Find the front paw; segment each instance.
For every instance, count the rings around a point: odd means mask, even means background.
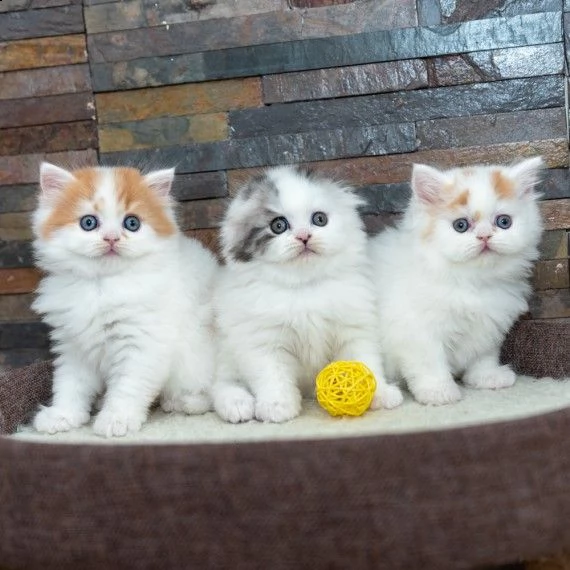
[[[477,389],[501,389],[513,386],[516,380],[516,375],[507,365],[497,367],[472,371],[468,371],[464,376],[464,383],[470,387]]]
[[[224,421],[235,424],[249,421],[254,418],[255,410],[255,401],[253,396],[246,390],[240,387],[232,390],[226,390],[223,394],[219,394],[214,397],[214,407],[216,412]]]
[[[382,408],[387,409],[392,409],[400,406],[403,402],[403,394],[397,385],[378,385],[370,407],[371,411]]]
[[[71,429],[80,427],[89,421],[90,417],[89,412],[78,410],[68,409],[60,407],[51,406],[42,408],[33,420],[33,427],[39,432],[54,434],[60,432],[68,431]]]
[[[117,411],[104,408],[96,417],[93,426],[94,433],[100,436],[109,438],[112,437],[122,437],[130,433],[138,432],[141,428],[146,418],[146,414],[138,412]]]
[[[410,390],[417,401],[422,404],[439,406],[457,402],[462,398],[461,390],[453,380],[444,380],[437,378],[431,379],[422,379],[421,383],[417,382],[409,386]]]
[[[302,401],[300,391],[293,394],[283,395],[279,397],[272,396],[268,397],[262,397],[258,396],[255,408],[255,415],[256,419],[263,422],[276,423],[282,423],[291,420],[299,415],[301,411],[301,403]]]

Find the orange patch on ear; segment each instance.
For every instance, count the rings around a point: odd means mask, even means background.
[[[41,231],[43,237],[47,238],[56,230],[62,227],[78,223],[77,211],[79,203],[85,200],[90,200],[93,196],[96,190],[96,185],[99,172],[94,168],[84,168],[72,172],[75,180],[62,190],[51,213],[43,225]]]
[[[491,174],[492,183],[496,194],[501,198],[512,198],[514,195],[514,183],[510,179],[505,176],[498,170],[494,170]]]
[[[469,197],[469,190],[464,190],[449,203],[449,208],[454,208],[467,205]]]
[[[159,197],[145,184],[144,179],[140,172],[136,168],[120,167],[113,170],[117,196],[117,200],[123,204],[126,212],[129,214],[135,214],[145,223],[149,224],[159,236],[164,236],[173,235],[176,231],[176,226],[166,213],[165,209]]]

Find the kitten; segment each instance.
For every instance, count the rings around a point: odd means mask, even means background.
[[[95,419],[92,429],[101,436],[120,436],[139,430],[146,418],[149,407],[160,394],[163,410],[203,413],[212,407],[208,391],[213,375],[212,312],[208,297],[218,267],[214,256],[197,242],[183,236],[177,227],[169,194],[174,174],[174,169],[156,171],[145,175],[132,168],[86,168],[70,172],[48,163],[41,164],[39,205],[33,217],[37,263],[46,274],[39,286],[33,307],[53,329],[51,339],[56,358],[53,385],[53,403],[36,414],[34,426],[38,431],[50,433],[69,430],[88,422],[95,397],[106,389],[101,410]]]
[[[336,360],[354,360],[364,362],[376,376],[378,391],[373,405],[391,408],[401,404],[402,395],[398,388],[385,383],[375,329],[375,298],[366,249],[367,238],[357,211],[360,201],[348,188],[289,167],[278,167],[249,182],[231,203],[221,229],[223,254],[227,264],[221,275],[214,302],[220,338],[217,375],[213,390],[214,408],[224,420],[235,423],[254,419],[269,422],[284,422],[300,414],[302,393],[313,393],[316,374],[327,364]]]
[[[531,291],[529,280],[533,262],[537,259],[542,223],[534,191],[542,166],[541,158],[535,157],[511,166],[480,166],[442,171],[423,165],[414,165],[411,182],[412,198],[399,228],[387,230],[371,241],[371,251],[378,294],[378,325],[388,378],[405,378],[416,400],[425,404],[446,404],[460,399],[462,393],[453,378],[462,378],[464,385],[474,388],[496,389],[511,386],[515,381],[515,374],[508,366],[499,364],[500,348],[506,334],[516,319],[527,310],[527,299]]]

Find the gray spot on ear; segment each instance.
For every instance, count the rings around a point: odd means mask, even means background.
[[[268,227],[252,227],[244,239],[240,244],[236,244],[230,251],[230,254],[236,261],[249,262],[255,257],[263,253],[267,245],[275,236]]]

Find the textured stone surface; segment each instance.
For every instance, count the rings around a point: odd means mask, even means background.
[[[0,72],[32,68],[38,68],[82,63],[87,61],[85,35],[78,35],[44,38],[38,38],[9,42],[0,42]]]
[[[207,142],[227,139],[228,133],[227,116],[223,113],[199,115],[185,117],[168,117],[123,123],[116,123],[99,126],[99,148],[101,152],[110,152],[133,149],[150,148],[185,144],[191,142]]]
[[[184,231],[200,229],[215,228],[219,227],[221,221],[227,205],[227,199],[205,199],[201,200],[195,200],[184,202],[180,202],[177,208],[177,215],[180,227]]]
[[[452,55],[433,58],[427,61],[430,86],[441,86],[524,77],[564,73],[564,48],[562,43],[519,47]]]
[[[29,293],[35,290],[40,278],[40,274],[38,270],[31,268],[15,268],[11,269],[0,269],[0,294],[14,294]]]
[[[542,141],[511,143],[481,147],[467,147],[455,149],[431,150],[412,153],[373,157],[350,158],[311,163],[311,167],[325,175],[350,182],[356,186],[365,186],[381,184],[409,182],[412,163],[423,163],[446,168],[483,163],[507,163],[524,158],[539,155],[543,156],[549,168],[568,167],[568,155],[566,139],[558,139],[551,141]],[[235,188],[256,171],[244,169],[228,171],[228,188],[231,195]],[[549,201],[545,203],[556,204],[556,201]]]
[[[426,62],[422,60],[409,60],[403,61],[316,70],[284,74],[271,75],[263,77],[263,86],[264,102],[268,103],[320,99],[386,92],[426,87],[428,83]]]
[[[208,172],[193,174],[183,174],[175,176],[175,182],[173,186],[173,195],[177,200],[182,201],[209,198],[222,198],[228,195],[226,174],[221,170],[216,172]]]
[[[85,18],[87,30],[90,34],[146,27],[223,18],[234,18],[238,16],[283,10],[287,8],[286,0],[228,0],[205,0],[201,3],[184,0],[162,0],[158,3],[154,0],[131,0],[126,2],[101,3],[97,6],[86,2]]]
[[[4,41],[27,38],[66,35],[84,32],[82,5],[70,5],[68,6],[56,7],[39,10],[29,10],[10,12],[0,14],[0,37]]]
[[[97,148],[97,132],[95,120],[58,124],[54,124],[4,129],[0,136],[0,155],[33,154],[43,152],[54,152],[92,148]]]
[[[30,241],[0,241],[0,268],[33,267],[33,259],[31,243]],[[6,215],[11,215],[9,214],[0,214],[0,217]],[[30,223],[28,213],[28,224]],[[21,214],[12,214],[15,215],[23,215]]]
[[[0,128],[5,128],[22,126],[90,120],[95,118],[95,108],[92,93],[82,93],[23,99],[19,100],[0,100]]]
[[[31,322],[29,323],[0,323],[0,349],[40,348],[49,348],[48,331],[48,327],[42,323],[38,322]]]
[[[49,359],[51,355],[49,349],[41,349],[32,348],[28,349],[1,350],[0,354],[0,364],[5,367],[18,368]]]
[[[555,290],[538,291],[533,294],[529,302],[530,314],[531,318],[566,318],[570,317],[570,289],[553,289]]]
[[[388,213],[399,213],[405,210],[411,195],[411,190],[408,182],[404,183],[383,184],[371,185],[357,188],[356,192],[366,200],[366,205],[361,210],[364,215],[382,215]]]
[[[542,195],[542,199],[547,199],[570,198],[570,178],[568,169],[554,169],[545,171],[542,182],[538,185],[537,190]]]
[[[0,295],[0,321],[22,322],[29,321],[37,321],[38,315],[30,308],[34,298],[33,294],[22,294],[20,295]]]
[[[138,90],[136,94],[119,92],[98,94],[96,98],[98,117],[99,123],[122,122],[153,118],[179,116],[212,113],[234,109],[258,107],[262,105],[261,90],[261,83],[259,78],[248,78],[244,79],[181,85]]]
[[[27,213],[17,212],[19,213],[6,213],[0,214],[0,243],[4,241],[19,240],[29,240],[33,238],[31,227],[29,214]]]
[[[331,37],[287,42],[162,57],[149,57],[115,63],[101,63],[93,65],[93,81],[96,92],[203,80],[256,75],[388,61],[529,45],[561,42],[562,34],[561,20],[556,13],[546,13],[504,18],[490,19],[434,28],[411,28],[363,33],[340,37]]]
[[[551,11],[562,11],[562,0],[525,0],[439,0],[441,8],[442,23],[450,23],[483,18],[502,16],[510,16],[528,13],[535,13]]]
[[[80,64],[71,66],[57,67],[0,73],[0,100],[40,97],[61,94],[87,92],[91,90],[91,85],[88,64]]]
[[[258,109],[230,111],[230,125],[234,137],[246,137],[264,134],[303,132],[315,129],[351,127],[382,123],[402,122],[471,115],[510,112],[521,110],[564,106],[564,81],[561,76],[544,77],[510,80],[499,82],[392,93],[337,100],[278,104]]]
[[[36,207],[36,200],[37,186],[34,184],[24,185],[0,186],[0,213],[26,211],[30,211]]]
[[[353,129],[343,129],[286,135],[278,135],[165,148],[148,150],[107,153],[103,155],[104,160],[114,164],[126,163],[145,164],[176,164],[180,173],[252,167],[318,160],[330,160],[338,157],[357,156],[369,156],[400,152],[410,152],[416,148],[415,131],[413,124],[395,124],[383,126]]]
[[[567,130],[565,108],[558,108],[495,114],[425,121],[419,121],[416,125],[419,149],[442,148],[496,144],[506,142],[561,138],[565,136]]]
[[[544,227],[546,230],[557,229],[570,229],[570,199],[564,198],[566,199],[551,200],[540,202],[540,208],[544,223]]]
[[[288,0],[289,6],[296,8],[313,8],[326,6],[346,4],[351,3],[358,0]]]
[[[167,23],[165,19],[157,26],[105,33],[91,34],[88,39],[90,55],[94,63],[123,61],[154,56],[166,56],[236,48],[242,46],[257,46],[310,38],[345,36],[349,34],[390,29],[415,25],[414,0],[399,0],[399,7],[391,2],[367,2],[366,7],[361,3],[350,6],[339,6],[306,11],[284,9],[243,16],[235,16],[220,23],[220,19],[208,19],[184,23]],[[121,9],[137,10],[135,4],[125,3]],[[141,14],[132,14],[135,22],[140,18]],[[107,22],[115,21],[107,17]]]
[[[542,259],[556,259],[567,258],[569,255],[569,248],[570,230],[553,230],[549,231],[545,231],[540,245],[540,254]]]
[[[0,3],[0,12],[6,12],[22,10],[26,10],[50,7],[73,5],[81,5],[82,0],[2,0]]]
[[[97,165],[97,155],[95,150],[87,150],[71,151],[55,153],[46,153],[15,156],[0,156],[0,186],[5,184],[10,185],[36,183],[39,177],[39,167],[42,160],[46,160],[63,166],[74,167],[93,165]]]
[[[569,263],[568,259],[559,259],[555,260],[549,260],[539,261],[535,267],[533,277],[533,285],[536,290],[559,289],[570,287],[570,280]]]

